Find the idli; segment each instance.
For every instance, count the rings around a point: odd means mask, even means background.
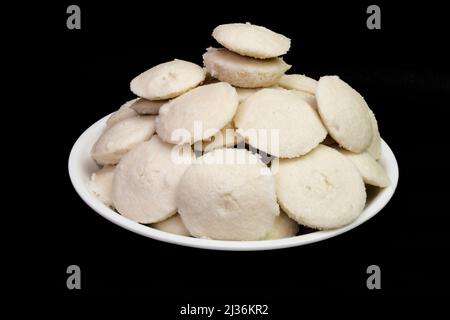
[[[102,165],[110,165],[118,163],[122,156],[128,152],[140,142],[148,140],[155,132],[155,116],[137,116],[124,119],[107,128],[99,138],[92,148],[91,153],[92,158],[98,163]]]
[[[206,53],[203,56],[203,62],[208,72],[214,77],[222,81],[227,82],[237,87],[248,88],[269,87],[277,84],[280,78],[291,66],[286,63],[280,58],[274,58],[262,60],[248,57],[241,56],[226,49],[208,48]]]
[[[131,91],[140,97],[150,100],[162,100],[176,97],[189,90],[195,87],[205,80],[205,72],[203,68],[191,62],[176,59],[172,61],[160,64],[140,74],[133,79],[130,84]]]
[[[244,137],[249,144],[258,149],[277,157],[288,158],[297,157],[307,153],[325,139],[327,132],[322,123],[317,113],[309,104],[292,92],[282,89],[262,89],[249,97],[240,104],[236,115],[234,121],[238,134]]]
[[[276,187],[279,204],[289,217],[301,224],[316,229],[332,229],[344,226],[355,220],[361,213],[364,208],[366,199],[365,186],[360,174],[351,161],[334,149],[323,145],[319,146],[304,156],[293,159],[280,159],[278,169],[276,173]]]
[[[142,223],[155,223],[166,219],[175,214],[177,208],[175,201],[176,188],[182,176],[191,163],[192,155],[190,147],[184,148],[165,143],[155,134],[150,140],[140,144],[123,157],[117,166],[113,183],[113,203],[118,212],[124,216],[134,221]]]
[[[373,131],[367,104],[360,94],[337,76],[324,76],[319,79],[316,92],[316,96],[318,107],[318,111],[326,128],[334,140],[342,147],[350,151],[358,153],[367,149],[372,141],[373,135]]]
[[[278,33],[272,31],[264,27],[250,24],[250,23],[231,23],[217,26],[213,31],[212,35],[215,40],[229,50],[244,56],[263,59],[276,57],[287,53],[290,47],[290,39]]]
[[[275,219],[279,212],[279,208],[276,199],[274,178],[267,166],[262,163],[259,157],[244,149],[235,149],[223,148],[207,153],[198,159],[187,169],[178,186],[177,201],[178,211],[186,227],[192,235],[196,237],[223,240],[257,240],[265,238],[272,228]]]
[[[198,87],[178,97],[163,105],[159,111],[159,115],[156,120],[156,131],[163,141],[174,143],[193,143],[197,141],[204,140],[214,135],[232,120],[238,105],[238,97],[235,89],[227,83],[221,82]]]
[[[365,183],[371,185],[379,187],[385,187],[389,186],[390,182],[389,178],[386,173],[384,169],[373,157],[368,151],[358,154],[354,153],[341,149],[337,150],[345,156],[355,165],[362,177]]]

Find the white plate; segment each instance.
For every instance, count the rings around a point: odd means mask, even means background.
[[[379,162],[385,169],[391,181],[391,185],[386,188],[378,189],[368,198],[366,206],[361,215],[351,224],[338,229],[325,231],[318,231],[294,237],[274,240],[248,241],[227,241],[203,239],[181,236],[168,233],[140,224],[122,216],[102,203],[98,198],[89,191],[88,184],[91,174],[99,169],[89,154],[92,146],[105,128],[108,115],[91,126],[78,138],[71,151],[69,159],[69,173],[73,186],[82,199],[95,211],[105,218],[118,225],[131,231],[150,238],[170,243],[186,246],[208,249],[240,251],[251,250],[266,250],[283,248],[303,245],[331,238],[348,231],[358,226],[376,215],[390,200],[397,186],[399,174],[396,158],[388,145],[382,140],[382,156]]]

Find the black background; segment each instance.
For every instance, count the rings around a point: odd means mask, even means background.
[[[44,88],[42,94],[47,97],[41,130],[46,136],[45,150],[52,165],[44,171],[52,187],[43,187],[45,214],[38,238],[43,241],[39,255],[45,270],[45,290],[53,297],[68,301],[116,296],[140,298],[139,306],[166,313],[168,318],[174,318],[182,304],[270,303],[274,319],[283,311],[296,311],[304,300],[326,299],[445,298],[448,273],[448,206],[443,205],[448,195],[447,177],[448,119],[450,76],[448,65],[448,28],[444,8],[428,2],[426,7],[404,2],[396,5],[380,2],[382,30],[368,30],[366,8],[370,3],[349,4],[306,1],[262,3],[223,1],[146,4],[127,1],[119,4],[73,1],[81,7],[82,30],[67,30],[65,25],[68,2],[46,6],[44,20],[35,32],[37,46],[29,51],[38,52],[43,72],[36,83]],[[379,214],[356,229],[330,240],[295,248],[261,252],[225,252],[196,249],[167,244],[137,235],[112,224],[95,213],[78,197],[68,178],[67,163],[70,150],[79,135],[93,123],[133,97],[128,84],[134,76],[156,64],[177,58],[201,64],[201,56],[208,46],[218,46],[210,35],[215,26],[222,23],[247,21],[264,26],[292,38],[292,47],[284,59],[293,66],[291,73],[303,73],[315,78],[328,74],[337,74],[361,93],[377,116],[381,134],[394,151],[400,167],[400,181],[394,197]],[[72,264],[80,265],[82,272],[82,290],[69,291],[66,287],[66,267]],[[369,291],[366,287],[366,267],[372,264],[380,265],[382,274],[382,290]]]

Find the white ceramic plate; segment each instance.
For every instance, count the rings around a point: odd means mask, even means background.
[[[78,138],[71,151],[69,159],[69,172],[72,183],[75,189],[80,196],[92,209],[105,218],[118,225],[131,231],[150,238],[170,243],[186,246],[208,249],[241,251],[250,250],[266,250],[283,248],[303,245],[331,238],[348,231],[358,226],[376,215],[390,200],[396,188],[399,175],[397,161],[392,151],[386,143],[382,140],[382,156],[379,162],[385,169],[391,181],[391,185],[387,188],[377,189],[369,195],[365,209],[359,217],[351,224],[338,229],[326,231],[318,231],[294,237],[274,240],[248,241],[226,241],[203,239],[181,236],[168,233],[140,224],[122,216],[102,203],[98,198],[89,191],[88,184],[91,174],[99,169],[89,154],[92,146],[105,128],[108,115],[91,126]]]

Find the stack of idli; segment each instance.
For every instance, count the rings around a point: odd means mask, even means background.
[[[232,23],[217,26],[211,35],[221,47],[208,48],[203,56],[203,66],[177,59],[154,66],[131,80],[130,89],[137,96],[124,104],[108,118],[104,131],[92,147],[91,155],[101,168],[91,176],[90,189],[103,203],[129,219],[159,230],[183,236],[222,240],[267,240],[296,236],[303,227],[320,230],[340,228],[356,220],[366,206],[366,184],[381,188],[389,186],[389,178],[378,161],[381,156],[381,139],[376,118],[364,99],[357,91],[337,76],[323,76],[316,80],[302,74],[284,74],[292,67],[281,58],[289,51],[291,39],[264,27],[245,23]]]

